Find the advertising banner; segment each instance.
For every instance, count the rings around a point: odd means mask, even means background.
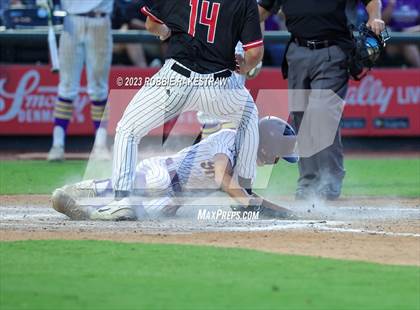
[[[350,82],[342,123],[343,135],[348,136],[420,136],[420,69],[380,69],[372,71],[362,82]],[[49,66],[0,65],[0,135],[50,135],[53,125],[53,109],[57,94],[58,75],[51,73]],[[109,132],[113,133],[117,123],[127,105],[142,85],[155,73],[158,69],[140,69],[133,67],[112,67],[110,79],[110,95],[108,101],[110,111]],[[257,78],[247,82],[247,86],[257,103],[261,116],[272,115],[287,117],[287,81],[283,80],[278,69],[265,68]],[[89,98],[86,91],[86,80],[83,74],[79,96],[74,101],[73,119],[69,128],[69,135],[89,135],[93,133],[93,127],[90,116]],[[182,114],[176,123],[173,133],[182,135],[195,134],[199,128],[194,112]],[[156,134],[161,132],[161,128],[152,132]]]

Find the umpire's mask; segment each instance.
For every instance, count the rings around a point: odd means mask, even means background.
[[[358,34],[355,39],[355,45],[353,53],[351,60],[350,69],[350,74],[355,80],[359,80],[364,77],[369,70],[373,67],[379,58],[386,45],[386,42],[390,37],[386,29],[382,33],[381,35],[377,35],[364,24],[361,24],[358,30]]]

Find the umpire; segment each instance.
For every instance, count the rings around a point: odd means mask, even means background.
[[[344,99],[347,91],[349,78],[347,60],[353,47],[352,34],[349,19],[351,9],[355,8],[358,0],[259,0],[259,13],[262,21],[272,14],[276,14],[281,9],[286,18],[286,25],[291,35],[282,70],[284,77],[288,79],[288,88],[292,90],[331,90],[340,97]],[[340,195],[345,172],[343,164],[343,149],[341,140],[340,129],[338,128],[332,145],[309,157],[301,159],[299,163],[299,177],[295,197],[299,200],[304,200],[316,197],[328,200],[337,199]],[[381,16],[381,0],[363,0],[369,16],[367,26],[377,34],[381,34],[385,26]],[[292,99],[289,106],[293,126],[299,130],[306,108],[310,103],[303,104]],[[306,100],[310,101],[312,96],[308,96]]]

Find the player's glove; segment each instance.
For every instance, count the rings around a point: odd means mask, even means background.
[[[289,210],[276,205],[266,200],[262,200],[256,197],[256,198],[251,200],[250,204],[247,206],[231,206],[233,211],[244,212],[259,212],[260,216],[265,218],[288,219],[294,219],[295,215]]]

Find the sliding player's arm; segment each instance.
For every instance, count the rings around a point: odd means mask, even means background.
[[[251,195],[243,188],[239,185],[237,181],[232,177],[232,166],[230,161],[228,157],[224,154],[216,154],[214,158],[215,168],[215,180],[222,190],[239,203],[243,207],[255,207],[259,210],[270,209],[268,210],[274,211],[277,216],[286,218],[291,214],[290,210],[268,200],[262,197],[255,193]]]
[[[220,186],[221,189],[234,199],[241,205],[245,207],[259,203],[254,196],[248,194],[246,190],[240,186],[236,180],[232,176],[232,165],[229,158],[224,154],[221,153],[214,156],[215,178],[216,183]]]

